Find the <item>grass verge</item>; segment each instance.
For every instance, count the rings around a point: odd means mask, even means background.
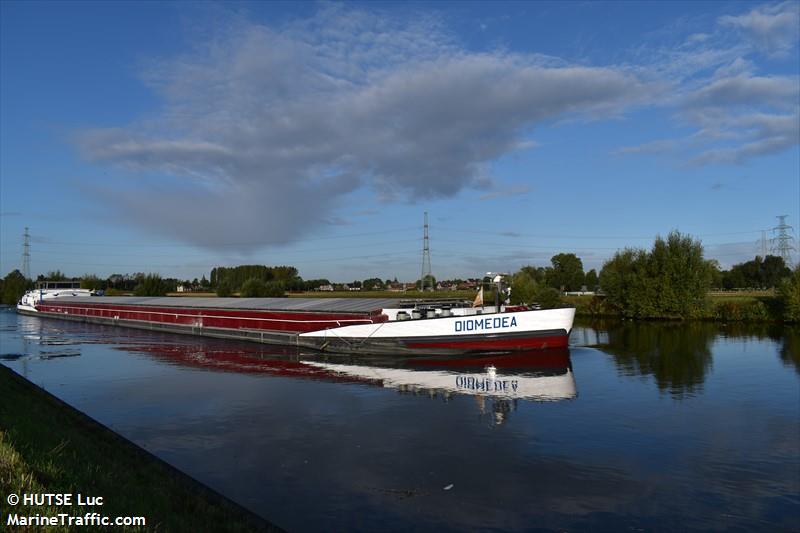
[[[9,515],[54,517],[61,513],[79,517],[92,512],[108,517],[143,516],[146,520],[146,527],[114,527],[114,531],[159,531],[170,532],[225,531],[281,531],[259,517],[201,484],[24,379],[0,364],[0,521],[0,531],[107,531],[111,528],[54,526],[24,527],[8,524]],[[74,494],[72,507],[61,506],[9,505],[7,498],[12,493],[21,496],[25,494]],[[102,496],[102,507],[75,506],[78,492],[84,496]]]

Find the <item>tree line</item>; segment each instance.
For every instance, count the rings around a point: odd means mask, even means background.
[[[800,269],[791,270],[781,257],[768,255],[735,265],[728,270],[721,270],[717,261],[705,259],[702,244],[690,236],[674,231],[665,238],[657,237],[650,249],[629,248],[619,251],[604,264],[599,274],[593,269],[584,272],[582,259],[573,253],[562,253],[552,256],[549,266],[525,266],[511,276],[511,303],[537,303],[543,307],[554,307],[561,304],[563,292],[580,291],[601,291],[604,305],[622,316],[634,318],[696,318],[707,315],[707,293],[712,288],[735,289],[739,288],[775,289],[788,319],[800,321]],[[38,276],[38,280],[80,280],[83,288],[106,291],[110,294],[128,292],[143,296],[158,296],[173,292],[182,284],[197,289],[216,292],[220,296],[230,296],[236,293],[245,297],[285,296],[287,291],[309,291],[331,283],[326,279],[303,280],[294,266],[241,265],[236,267],[217,267],[211,270],[209,279],[187,281],[162,277],[156,273],[113,274],[104,280],[92,275],[86,275],[81,278],[68,278],[58,271]],[[0,293],[3,303],[12,305],[34,284],[15,269],[0,282]],[[352,286],[372,290],[386,288],[392,281],[370,278],[362,282],[354,281]]]
[[[598,276],[593,270],[584,275],[581,260],[574,254],[559,254],[552,257],[550,267],[525,266],[513,275],[511,281],[511,303],[538,303],[544,307],[559,306],[561,294],[581,286],[593,291],[597,289],[603,295],[592,301],[594,306],[601,306],[612,314],[633,318],[707,318],[714,315],[709,309],[708,292],[713,289],[775,289],[781,311],[776,315],[792,321],[800,321],[800,267],[792,271],[779,256],[760,257],[735,265],[729,270],[721,270],[717,261],[705,259],[702,244],[690,236],[673,231],[665,238],[658,236],[650,249],[628,248],[617,252],[605,262]],[[766,318],[767,314],[762,308],[759,315]],[[734,310],[723,311],[734,315]]]

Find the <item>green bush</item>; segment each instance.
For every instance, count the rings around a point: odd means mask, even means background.
[[[278,281],[271,281],[266,283],[266,290],[264,296],[267,297],[285,297],[285,286],[282,282]]]
[[[232,296],[233,292],[230,282],[226,280],[222,280],[217,284],[216,293],[218,297],[228,297]]]
[[[712,314],[713,318],[727,322],[748,321],[769,321],[771,318],[767,308],[763,302],[756,300],[747,300],[745,301],[728,301],[718,302],[714,307]]]
[[[538,290],[536,294],[536,300],[542,309],[546,309],[557,308],[562,304],[561,293],[560,291],[551,287],[545,287]]]
[[[139,284],[134,288],[134,296],[165,296],[170,288],[168,283],[162,279],[160,275],[152,273],[143,277]]]
[[[107,284],[105,280],[99,279],[96,275],[90,274],[85,274],[81,280],[81,289],[97,290],[101,290],[105,288]]]
[[[285,296],[285,287],[283,283],[278,281],[274,281],[264,282],[263,280],[256,278],[250,278],[244,282],[240,291],[240,297],[281,297]]]
[[[2,303],[9,305],[15,305],[26,291],[31,287],[31,282],[24,277],[18,270],[14,270],[7,275],[3,280]]]
[[[639,318],[701,318],[707,311],[706,294],[711,284],[714,265],[703,258],[703,248],[699,242],[674,230],[664,239],[657,237],[650,251],[629,249],[616,253],[612,259],[605,263],[600,275],[600,285],[607,296],[606,303],[610,309],[617,309],[623,316]]]
[[[240,290],[240,297],[264,297],[267,289],[266,284],[263,280],[256,278],[248,278],[243,284]]]
[[[604,298],[596,295],[591,297],[591,299],[586,307],[586,313],[595,316],[601,316],[608,313],[606,312]]]
[[[515,305],[522,304],[531,304],[535,299],[537,288],[537,284],[531,275],[527,272],[523,270],[514,274],[511,281],[511,303]]]
[[[778,295],[783,306],[784,312],[784,320],[792,322],[800,322],[800,265],[794,271],[790,277],[783,280],[778,291]]]

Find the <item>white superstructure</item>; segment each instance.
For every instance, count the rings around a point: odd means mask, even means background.
[[[50,300],[67,297],[89,297],[94,295],[94,291],[80,288],[80,281],[39,281],[35,289],[28,291],[21,297],[17,305],[17,309],[30,312],[37,312],[36,306],[41,302],[45,300]]]

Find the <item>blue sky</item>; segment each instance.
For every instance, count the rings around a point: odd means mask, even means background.
[[[677,229],[703,240],[707,256],[726,266],[752,258],[761,249],[757,242],[785,214],[790,225],[800,227],[800,2],[742,2],[285,3],[5,2],[0,12],[0,274],[20,267],[24,226],[30,227],[32,275],[58,269],[70,275],[151,272],[188,279],[208,274],[213,266],[253,263],[295,265],[303,277],[346,281],[376,277],[415,280],[420,273],[423,212],[429,211],[433,274],[439,278],[478,276],[487,271],[513,271],[526,264],[546,265],[553,254],[572,251],[597,270],[619,248],[650,245],[655,236]]]

